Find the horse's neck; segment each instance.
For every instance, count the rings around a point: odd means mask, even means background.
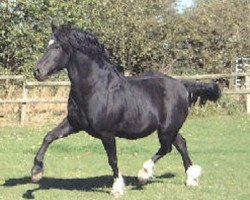
[[[112,82],[116,82],[119,78],[117,74],[115,72],[111,67],[109,63],[105,63],[105,60],[103,63],[104,66],[100,67],[100,62],[98,63],[93,61],[89,59],[79,59],[79,58],[72,61],[68,69],[69,78],[71,82],[72,87],[82,93],[84,92],[86,96],[87,95],[93,93],[94,90],[102,91],[103,90],[104,91],[108,89],[108,85]]]

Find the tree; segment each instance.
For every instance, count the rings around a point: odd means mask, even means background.
[[[43,51],[51,33],[50,24],[53,20],[56,24],[69,23],[75,26],[82,27],[95,33],[111,52],[118,64],[122,66],[136,74],[148,70],[160,70],[169,74],[183,74],[206,73],[229,72],[233,63],[234,58],[238,55],[250,56],[250,50],[250,17],[248,13],[250,9],[250,4],[248,0],[196,0],[196,6],[180,14],[176,12],[174,6],[175,0],[158,0],[154,1],[146,0],[137,1],[133,0],[74,0],[70,1],[60,0],[24,0],[20,1],[7,0],[0,2],[0,73],[4,73],[5,69],[12,69],[13,73],[23,74],[27,77],[32,77],[32,69]]]
[[[196,7],[183,13],[181,17],[180,23],[175,31],[176,38],[172,41],[173,47],[168,54],[171,59],[175,60],[173,64],[174,66],[174,73],[209,73],[230,72],[231,68],[234,64],[234,60],[238,55],[245,56],[250,56],[250,42],[249,38],[250,32],[250,14],[249,16],[250,5],[249,1],[245,0],[234,1],[232,0],[210,0],[208,1],[196,1],[197,3]]]
[[[37,1],[24,0],[20,1],[7,1],[7,3],[1,3],[1,11],[3,14],[0,19],[4,22],[1,28],[2,33],[1,38],[1,65],[19,73],[30,74],[35,63],[42,51],[50,33],[50,23],[53,19],[57,23],[71,23],[76,26],[84,27],[98,34],[104,42],[119,64],[136,73],[149,69],[156,68],[162,64],[162,59],[164,55],[162,51],[163,41],[166,34],[164,30],[170,18],[168,17],[170,13],[174,13],[174,9],[170,6],[171,1],[161,0],[153,1],[147,0],[139,1],[127,0],[95,1],[91,0],[87,1],[83,1],[75,0],[68,3],[68,1],[58,1],[54,0],[50,1],[44,0]]]

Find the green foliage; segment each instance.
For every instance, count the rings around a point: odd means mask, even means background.
[[[206,105],[201,107],[197,105],[190,108],[190,114],[191,116],[200,117],[207,117],[215,115],[234,115],[236,116],[240,114],[240,113],[244,113],[246,109],[245,104],[246,106],[246,97],[244,96],[236,96],[226,95],[222,95],[218,102],[214,103],[215,102],[207,102]]]
[[[236,56],[250,56],[250,43],[249,39],[250,31],[250,18],[249,14],[250,4],[248,0],[241,0],[237,1],[229,0],[225,1],[217,0],[212,0],[210,1],[197,1],[197,6],[181,15],[177,25],[178,27],[175,33],[175,38],[173,48],[169,51],[170,59],[174,60],[173,62],[176,67],[174,70],[175,73],[213,73],[230,72]]]
[[[250,35],[250,18],[247,14],[250,6],[248,0],[235,1],[231,0],[223,1],[219,0],[203,1],[197,1],[197,6],[179,15],[174,8],[175,0],[158,0],[154,1],[146,0],[137,1],[133,0],[74,0],[70,1],[60,0],[21,0],[17,1],[7,0],[0,2],[0,74],[11,73],[22,74],[29,78],[32,77],[32,69],[42,53],[51,33],[50,26],[51,20],[58,24],[65,23],[70,23],[76,26],[85,28],[97,34],[106,45],[117,62],[128,70],[137,73],[151,69],[173,74],[185,74],[226,72],[230,71],[233,59],[238,55],[250,56],[250,44],[248,36]]]
[[[117,59],[118,63],[134,73],[138,73],[148,69],[156,69],[160,67],[163,61],[164,56],[163,41],[165,38],[167,33],[165,30],[167,24],[171,21],[173,17],[169,18],[170,14],[175,14],[174,10],[170,6],[171,1],[166,1],[160,0],[154,1],[146,0],[142,1],[120,0],[108,1],[102,4],[102,11],[101,16],[96,16],[100,21],[96,24],[100,25],[97,32],[101,34],[103,39],[106,43],[114,56]],[[169,9],[167,13],[167,9]]]

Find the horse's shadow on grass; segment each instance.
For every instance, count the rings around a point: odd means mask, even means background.
[[[113,181],[111,176],[104,175],[106,176],[104,176],[84,178],[78,178],[68,179],[48,177],[45,177],[37,183],[38,187],[38,188],[28,190],[23,194],[23,198],[26,199],[33,199],[35,198],[33,194],[35,191],[42,190],[54,189],[67,190],[77,190],[89,192],[99,192],[108,193],[108,192],[112,186]],[[22,177],[20,178],[12,178],[4,181],[6,182],[1,186],[6,187],[13,187],[19,185],[23,185],[31,183],[31,178],[29,177]],[[137,177],[131,176],[124,176],[125,181],[127,186],[129,186],[134,190],[141,190],[143,189],[143,185],[141,185],[138,181]],[[148,184],[154,183],[157,182],[161,182],[161,180],[159,179],[171,178],[175,177],[175,174],[169,173],[161,175],[154,180],[149,182]]]

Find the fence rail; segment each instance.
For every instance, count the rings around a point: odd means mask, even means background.
[[[21,80],[23,85],[22,86],[22,98],[16,99],[0,99],[0,104],[21,104],[21,111],[20,124],[23,125],[25,120],[26,114],[26,108],[27,104],[49,103],[67,103],[68,100],[65,98],[49,98],[51,99],[45,98],[36,98],[38,99],[30,98],[28,96],[28,91],[30,88],[37,87],[69,87],[71,82],[67,81],[53,82],[49,81],[45,82],[26,82],[23,76],[0,76],[0,80],[7,80],[5,81],[14,80]],[[223,78],[234,78],[236,74],[207,74],[203,75],[183,76],[173,76],[174,78],[179,79],[200,80],[205,80]],[[223,94],[232,95],[246,95],[247,97],[247,112],[250,113],[250,89],[249,85],[245,88],[247,89],[235,90],[231,90],[233,89],[223,91]],[[241,73],[236,75],[240,76],[239,75],[246,78],[246,80],[249,80],[250,74],[248,73]],[[1,112],[0,115],[2,117]]]
[[[50,86],[70,86],[70,82],[68,81],[62,81],[58,82],[26,82],[26,86],[28,87],[41,86],[49,87]]]
[[[66,98],[62,98],[64,99],[11,99],[1,100],[0,98],[0,104],[16,104],[18,103],[25,104],[44,103],[67,103],[68,99]]]
[[[236,75],[234,74],[205,74],[203,75],[198,75],[184,76],[186,75],[182,76],[172,76],[177,79],[182,79],[197,80],[211,79],[226,78],[234,78]],[[237,75],[240,76],[245,77],[249,75],[246,73],[238,73]]]
[[[24,77],[20,75],[14,76],[4,75],[0,75],[0,80],[24,80]]]

